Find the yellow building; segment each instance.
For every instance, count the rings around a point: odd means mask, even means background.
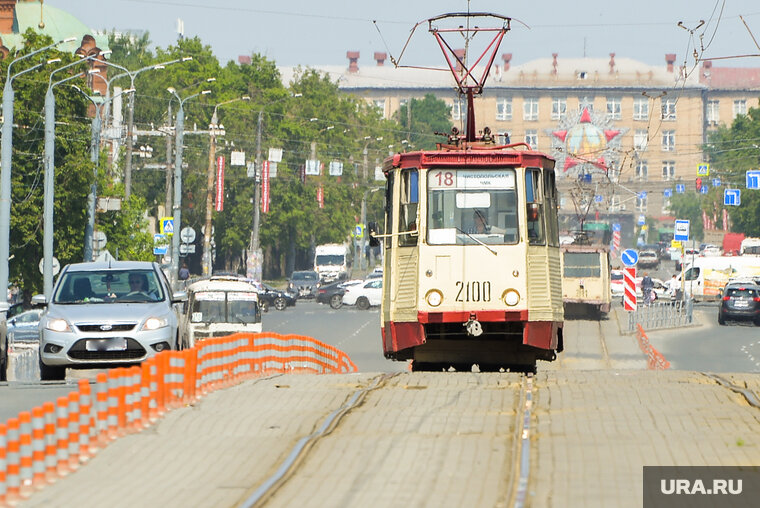
[[[698,166],[704,159],[701,147],[706,141],[709,130],[720,124],[730,124],[737,115],[757,106],[760,93],[760,69],[738,69],[713,67],[709,61],[689,69],[676,66],[676,54],[666,54],[663,66],[652,66],[629,58],[617,58],[613,52],[608,59],[551,57],[511,67],[512,54],[501,54],[502,63],[492,68],[482,96],[475,101],[477,131],[488,125],[495,133],[507,133],[511,142],[523,142],[556,158],[562,196],[562,212],[567,215],[603,216],[624,222],[633,221],[642,215],[670,223],[667,194],[694,189]],[[359,66],[359,52],[348,52],[349,67],[316,67],[327,74],[343,89],[374,103],[386,117],[393,117],[407,100],[431,93],[451,105],[453,124],[464,130],[465,104],[458,96],[451,76],[448,72],[387,66],[385,53],[374,53],[376,64]],[[282,67],[283,81],[289,82],[295,69]],[[704,184],[712,185],[711,177]]]

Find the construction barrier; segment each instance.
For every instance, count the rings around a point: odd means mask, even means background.
[[[79,381],[78,389],[67,396],[23,412],[0,426],[0,506],[10,505],[75,470],[111,441],[120,436],[139,431],[154,423],[168,410],[193,403],[209,392],[234,385],[251,378],[280,373],[351,373],[359,371],[345,352],[309,337],[268,333],[240,333],[228,336],[200,340],[193,348],[181,351],[164,351],[144,361],[139,367],[117,368],[99,374],[92,386],[86,378]]]
[[[669,368],[670,364],[660,352],[651,345],[645,332],[641,325],[637,325],[636,335],[640,348],[648,358],[648,369],[653,370],[664,370]]]

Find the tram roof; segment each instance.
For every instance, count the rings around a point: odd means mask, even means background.
[[[383,167],[384,172],[396,167],[416,167],[420,168],[433,167],[471,167],[499,169],[505,167],[537,167],[551,170],[554,166],[555,160],[544,152],[500,148],[495,146],[493,148],[481,147],[477,149],[452,149],[421,151],[398,153],[385,160]]]

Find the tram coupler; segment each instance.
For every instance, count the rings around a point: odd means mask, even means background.
[[[481,323],[476,319],[474,314],[471,314],[468,321],[462,325],[465,327],[468,336],[477,337],[482,335],[483,331]]]

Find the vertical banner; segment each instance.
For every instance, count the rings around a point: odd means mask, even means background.
[[[215,210],[218,212],[223,210],[224,196],[224,172],[225,160],[224,156],[219,156],[217,159],[217,176],[216,199],[216,205]]]
[[[262,213],[267,213],[269,210],[270,188],[270,175],[269,173],[270,169],[269,165],[269,161],[263,161],[262,166],[262,200],[261,205]]]
[[[324,203],[323,188],[321,184],[317,189],[317,200],[319,204],[319,208],[323,208],[324,207]]]

